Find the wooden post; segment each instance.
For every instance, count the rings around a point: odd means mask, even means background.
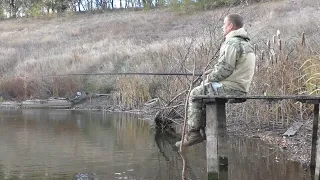
[[[314,113],[313,126],[312,139],[311,156],[311,160],[310,164],[311,174],[314,178],[315,177],[315,173],[319,173],[320,172],[315,172],[316,162],[317,143],[318,137],[317,135],[318,131],[319,113],[319,104],[314,104]]]
[[[207,168],[208,180],[218,180],[220,179],[219,174],[219,166],[220,164],[218,156],[218,140],[219,136],[226,137],[225,125],[226,123],[226,115],[225,106],[226,100],[222,99],[216,99],[216,103],[207,103],[206,106],[206,131],[207,139],[206,143],[207,164]],[[220,131],[219,129],[220,126]]]
[[[218,159],[218,125],[217,118],[218,114],[217,113],[217,109],[215,104],[206,104],[206,146],[207,162],[207,166],[208,180],[218,180],[218,174],[219,169],[218,164],[219,164]]]
[[[218,120],[218,149],[219,169],[219,180],[228,180],[228,151],[227,140],[228,138],[226,126],[226,110],[225,103],[228,101],[225,99],[218,99],[216,108],[218,113],[217,122]]]

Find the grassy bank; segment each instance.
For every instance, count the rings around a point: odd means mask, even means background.
[[[242,6],[190,13],[178,13],[169,9],[129,12],[113,12],[97,14],[66,15],[58,18],[42,19],[23,18],[0,21],[0,89],[3,99],[14,99],[19,100],[33,98],[46,98],[52,96],[72,96],[77,91],[85,91],[95,93],[113,93],[115,101],[120,104],[126,104],[133,108],[152,98],[159,97],[162,105],[171,105],[177,107],[175,111],[169,112],[170,116],[178,116],[182,114],[180,106],[184,101],[184,96],[192,77],[138,76],[133,77],[89,76],[53,76],[53,75],[73,73],[126,72],[192,72],[194,61],[196,65],[196,72],[202,72],[214,64],[221,41],[221,28],[223,17],[230,12],[239,12],[247,19],[246,28],[249,32],[256,47],[257,61],[256,73],[251,92],[253,94],[319,94],[319,74],[320,70],[319,45],[317,41],[320,37],[319,29],[320,23],[318,19],[320,13],[317,5],[312,0],[291,2],[283,1],[260,3]],[[267,110],[272,109],[272,116],[284,122],[297,116],[310,115],[309,107],[291,102],[282,102],[278,104],[264,104],[260,106],[258,115],[264,119],[268,119]],[[231,107],[236,112],[242,111],[242,118],[255,119],[257,103],[248,103]],[[172,98],[176,97],[180,93],[184,94],[171,102]],[[295,109],[299,109],[298,114],[294,114]],[[275,34],[280,30],[280,35]]]

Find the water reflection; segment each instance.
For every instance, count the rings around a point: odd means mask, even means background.
[[[286,160],[287,158],[284,153],[277,149],[274,149],[257,139],[250,139],[250,140],[243,138],[231,138],[229,146],[229,171],[230,179],[239,180],[244,180],[242,179],[251,180],[273,180],[277,179],[282,180],[310,180],[310,176],[309,172],[305,171],[299,163]]]
[[[88,112],[53,110],[23,110],[21,111],[0,111],[0,180],[5,179],[98,179],[143,179],[172,180],[181,179],[181,172],[182,166],[180,156],[173,144],[180,139],[173,134],[151,130],[147,121],[139,120],[139,116],[119,113]],[[228,146],[228,178],[234,180],[270,180],[281,179],[299,180],[310,179],[308,173],[304,171],[298,163],[288,162],[281,152],[270,148],[259,141],[231,137]],[[187,149],[187,177],[194,180],[199,179],[206,179],[206,155],[205,144],[203,143]]]
[[[155,167],[154,153],[157,152],[153,142],[153,137],[147,122],[138,120],[137,117],[127,114],[109,114],[82,112],[64,111],[35,110],[25,110],[21,111],[8,111],[0,113],[0,161],[1,167],[0,179],[33,179],[37,178],[41,179],[45,178],[50,179],[72,179],[75,174],[84,173],[94,173],[101,179],[113,179],[135,177],[134,173],[143,172],[140,177],[152,177],[156,169],[150,171],[148,167]]]
[[[158,175],[159,179],[168,179],[172,180],[181,179],[182,167],[182,162],[180,154],[178,153],[178,149],[175,145],[175,142],[179,141],[182,137],[178,137],[174,134],[167,132],[157,131],[155,134],[155,141],[158,148],[161,156],[164,157],[164,161],[162,160],[163,158],[159,158],[159,165],[161,169]],[[187,156],[187,162],[186,167],[187,171],[187,177],[193,180],[202,179],[206,179],[206,163],[204,153],[205,155],[205,150],[203,146],[195,146],[186,150]]]
[[[224,166],[220,164],[220,179],[239,180],[310,180],[310,173],[304,169],[300,163],[288,161],[286,155],[278,149],[271,148],[271,146],[266,144],[258,139],[250,139],[238,137],[231,137],[229,139],[227,152],[228,156],[228,167]],[[204,143],[191,147],[187,151],[188,171],[190,179],[206,179],[206,166],[205,162],[206,158],[205,149],[205,143]],[[171,146],[161,144],[163,148],[159,148],[166,158],[171,162],[180,158],[175,156],[171,157],[173,152],[169,149],[176,149]],[[170,135],[163,135],[162,143],[171,143],[170,141],[165,139]],[[162,149],[167,149],[166,151]]]

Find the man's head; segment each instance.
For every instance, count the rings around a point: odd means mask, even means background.
[[[223,35],[225,36],[232,31],[235,30],[242,28],[244,24],[244,21],[242,16],[238,14],[230,14],[226,16],[224,20],[224,24],[222,28],[223,28]]]

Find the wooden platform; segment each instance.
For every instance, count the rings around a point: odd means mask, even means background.
[[[202,95],[196,96],[190,98],[194,101],[200,101],[206,104],[206,131],[207,139],[206,143],[207,167],[208,180],[228,180],[228,173],[222,172],[221,173],[221,169],[227,169],[228,164],[228,160],[227,153],[223,151],[225,151],[227,142],[226,119],[226,103],[230,102],[237,103],[241,103],[248,100],[258,100],[273,101],[292,100],[315,105],[314,106],[314,113],[312,138],[311,159],[310,167],[313,178],[320,174],[320,172],[315,172],[316,167],[318,168],[320,164],[316,164],[316,148],[319,117],[319,110],[320,96],[299,95],[275,96],[263,96],[259,95],[237,96],[228,95],[224,96]]]
[[[28,108],[33,109],[31,108],[38,109],[69,109],[71,106],[72,105],[70,101],[66,99],[62,98],[58,99],[53,99],[54,98],[50,99],[44,100],[37,99],[31,100],[27,100],[22,102],[21,105],[22,108]]]

